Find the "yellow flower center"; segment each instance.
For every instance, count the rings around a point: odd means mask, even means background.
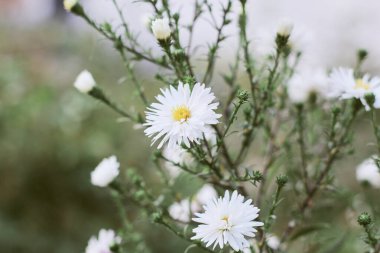
[[[356,79],[356,86],[355,84],[354,89],[361,89],[368,90],[370,89],[370,85],[362,80],[363,79]]]
[[[175,121],[179,121],[181,122],[186,121],[191,117],[191,113],[189,109],[186,106],[182,105],[184,106],[179,106],[175,108],[172,112],[172,116]]]

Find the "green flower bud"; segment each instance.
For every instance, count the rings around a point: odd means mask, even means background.
[[[357,220],[360,225],[362,226],[366,226],[370,224],[371,224],[372,220],[370,215],[366,212],[363,213],[359,215]]]
[[[288,177],[285,175],[279,175],[278,177],[277,175],[276,182],[277,183],[279,187],[283,187],[288,181]]]

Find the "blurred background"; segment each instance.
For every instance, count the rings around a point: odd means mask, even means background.
[[[145,169],[142,173],[149,173],[150,164],[147,158],[149,142],[142,132],[129,123],[118,121],[117,115],[99,103],[73,89],[72,84],[77,74],[83,69],[89,69],[99,83],[125,108],[136,106],[141,109],[139,100],[131,90],[132,86],[124,82],[123,66],[112,46],[80,20],[64,11],[61,0],[0,0],[0,252],[83,252],[89,238],[101,228],[117,228],[119,223],[114,205],[108,193],[91,185],[89,179],[89,173],[103,157],[115,154],[123,164]],[[369,58],[363,67],[374,74],[380,74],[380,17],[378,13],[380,6],[379,0],[335,0],[305,1],[301,0],[263,1],[249,1],[251,38],[255,43],[255,53],[264,54],[271,49],[267,34],[272,34],[281,19],[287,18],[295,22],[295,37],[305,52],[305,60],[312,65],[327,69],[335,65],[348,66],[354,65],[356,49],[363,48],[369,50]],[[373,146],[367,144],[372,142],[372,136],[368,135],[368,120],[362,119],[357,122],[356,141],[362,148],[341,164],[340,177],[340,184],[354,192],[363,191],[355,180],[355,166],[374,152]],[[138,2],[123,0],[121,4],[125,9],[134,31],[141,31],[140,40],[148,47],[155,47],[155,42],[145,27],[142,21],[150,9]],[[83,4],[91,16],[98,20],[117,24],[118,20],[110,0],[95,1],[83,0]],[[149,229],[148,242],[156,252],[167,252],[175,243],[181,253],[187,244],[177,240],[164,245],[156,241],[158,235],[171,239],[171,235],[160,228]],[[214,39],[213,32],[205,26],[200,25],[195,37],[195,44],[203,44]],[[222,48],[217,73],[227,66],[228,56],[234,53],[227,45],[237,43],[229,40]],[[179,0],[173,2],[186,22],[193,13],[188,9],[193,1]],[[149,77],[153,66],[137,64],[137,72],[144,73],[143,82],[146,88],[151,84]],[[357,252],[359,245],[349,244],[350,248],[338,252]],[[143,229],[150,224],[146,221],[136,221]],[[234,35],[239,31],[230,27],[229,34]],[[374,198],[376,191],[364,195],[369,198]],[[356,238],[357,234],[348,234],[346,238]],[[223,96],[223,90],[219,88],[218,95]]]

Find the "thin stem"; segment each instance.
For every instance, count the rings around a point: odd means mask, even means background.
[[[137,123],[143,123],[142,121],[142,117],[138,115],[137,117],[134,117],[120,108],[117,104],[111,101],[103,92],[103,91],[96,87],[89,92],[89,95],[101,101],[112,109],[119,114],[128,119]]]
[[[371,108],[371,121],[373,128],[374,133],[377,143],[377,147],[379,155],[380,155],[380,134],[379,127],[376,122],[376,110],[373,108]]]
[[[209,50],[208,61],[208,65],[207,65],[205,74],[203,78],[203,83],[209,83],[212,79],[215,66],[216,55],[221,43],[226,38],[222,33],[225,26],[229,24],[229,22],[227,18],[232,6],[231,0],[229,0],[226,7],[223,10],[222,22],[220,26],[216,27],[217,32],[217,36],[216,41],[210,48]],[[211,6],[207,3],[211,15],[216,25],[216,21],[213,16],[211,10]]]
[[[309,191],[308,182],[307,162],[306,151],[305,143],[304,138],[304,129],[305,127],[304,122],[304,118],[305,116],[303,112],[304,110],[303,105],[297,105],[297,120],[298,140],[300,150],[301,158],[302,178],[303,183],[306,191],[307,192]]]

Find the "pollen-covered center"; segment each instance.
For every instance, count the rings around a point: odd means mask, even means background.
[[[223,221],[223,225],[220,228],[221,231],[227,231],[231,230],[232,226],[229,221],[229,217],[226,215],[222,217],[221,220]]]
[[[188,107],[183,105],[181,106],[179,106],[173,109],[172,114],[172,116],[175,121],[179,121],[181,122],[186,121],[191,117],[191,113]]]
[[[354,87],[354,89],[361,89],[368,90],[370,89],[370,85],[362,80],[363,79],[357,79],[355,83],[356,83]]]

